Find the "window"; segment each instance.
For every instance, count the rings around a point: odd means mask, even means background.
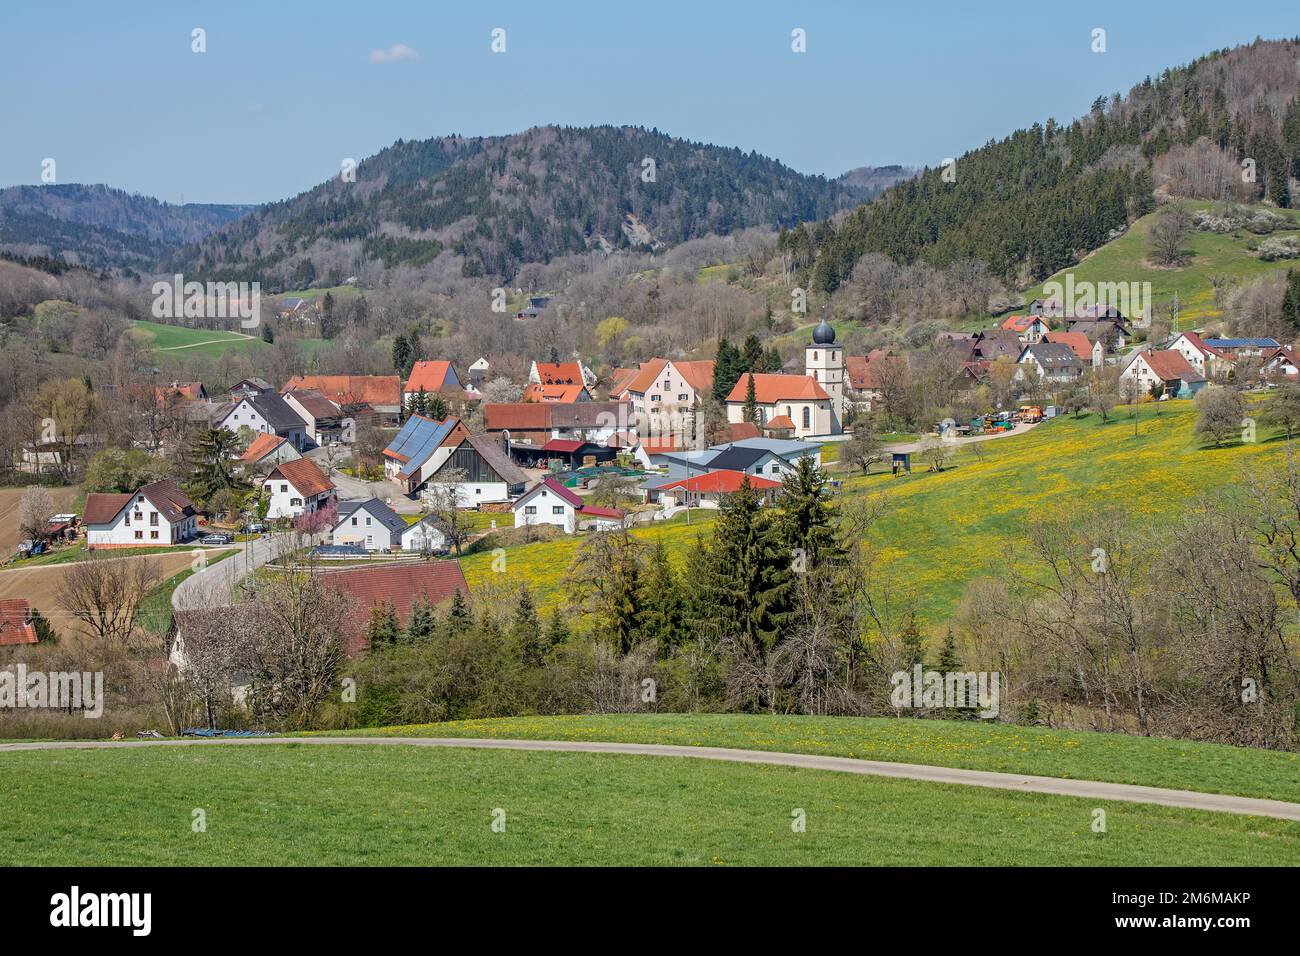
[[[300,506],[304,503],[301,498],[294,497],[290,499],[290,506]]]
[[[368,515],[366,518],[366,524],[367,526],[371,526],[372,522],[370,517]]]
[[[482,489],[476,486],[474,490],[476,495],[481,495]]]
[[[268,493],[272,493],[272,485],[268,483],[264,485],[264,491]]]
[[[281,484],[280,492],[284,493],[288,492],[288,485],[286,484]]]
[[[143,495],[137,497],[137,503],[143,503],[145,499]]]
[[[534,515],[538,512],[536,506],[530,505],[525,506],[525,515]]]
[[[802,413],[803,427],[806,429],[811,427],[811,410],[809,406],[804,406]]]
[[[661,401],[661,396],[657,394],[651,396],[651,401],[652,403]]]
[[[561,504],[560,506],[552,506],[552,515],[564,515],[564,508]]]
[[[150,538],[153,540],[158,540],[159,535],[157,530],[150,530]]]
[[[818,359],[818,353],[819,352],[815,351],[812,354],[812,360],[815,361]]]
[[[150,516],[150,522],[149,522],[151,526],[157,526],[159,522],[158,521],[159,516],[157,512],[151,512],[149,518]]]
[[[134,533],[134,538],[137,540],[143,540],[143,530],[136,530]]]
[[[686,393],[682,393],[677,396],[679,402],[684,402],[689,401],[689,395]]]
[[[351,519],[351,525],[354,527],[358,526],[357,525],[357,519],[354,515]]]

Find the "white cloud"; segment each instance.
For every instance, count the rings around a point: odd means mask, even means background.
[[[404,44],[399,43],[391,45],[386,51],[378,49],[370,51],[369,61],[374,64],[381,64],[414,61],[418,59],[417,51],[411,47]]]

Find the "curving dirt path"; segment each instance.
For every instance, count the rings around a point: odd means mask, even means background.
[[[104,749],[131,747],[228,745],[340,745],[444,747],[617,754],[704,759],[832,771],[1090,799],[1136,803],[1300,821],[1300,804],[1274,800],[1101,782],[814,755],[708,747],[586,741],[553,741],[471,738],[372,737],[329,736],[151,740],[139,741],[79,741],[0,744],[0,753],[31,750]]]

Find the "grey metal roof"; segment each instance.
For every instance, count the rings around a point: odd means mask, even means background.
[[[407,526],[406,521],[378,497],[365,500],[347,500],[338,502],[338,513],[340,521],[360,510],[365,510],[391,531],[404,531]]]
[[[248,397],[247,400],[270,426],[278,431],[304,426],[304,421],[282,397],[272,390]]]

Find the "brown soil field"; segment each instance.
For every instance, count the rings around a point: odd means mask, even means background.
[[[23,598],[53,622],[58,629],[66,614],[57,599],[63,577],[76,564],[65,564],[0,571],[0,598]],[[158,582],[190,567],[192,558],[188,550],[148,556],[120,558],[116,560],[153,560],[159,567]]]

